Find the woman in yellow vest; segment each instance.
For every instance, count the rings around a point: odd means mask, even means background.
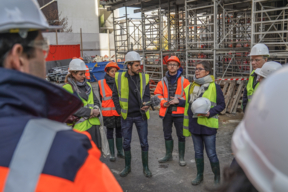
[[[116,62],[110,62],[105,66],[105,70],[106,74],[103,80],[99,80],[98,83],[99,87],[100,99],[102,103],[102,112],[104,120],[104,124],[107,128],[107,137],[109,145],[110,153],[110,161],[114,162],[116,160],[115,156],[114,147],[114,129],[115,127],[116,137],[116,144],[117,152],[118,150],[117,156],[124,159],[124,155],[122,141],[121,118],[119,114],[117,112],[114,103],[112,99],[112,91],[115,85],[115,73],[120,69]]]
[[[197,177],[192,181],[192,185],[196,185],[200,184],[203,180],[204,164],[204,157],[203,152],[205,147],[206,152],[208,157],[210,161],[211,167],[214,174],[214,183],[217,184],[220,182],[220,170],[219,161],[216,152],[216,135],[218,127],[218,115],[225,107],[225,102],[223,94],[220,86],[215,84],[215,79],[213,75],[210,75],[212,71],[210,63],[203,61],[201,63],[196,65],[195,75],[193,83],[185,88],[186,101],[184,114],[183,131],[183,135],[188,137],[192,135],[192,138],[194,146],[196,167],[197,169]],[[191,109],[192,104],[196,99],[202,97],[209,99],[211,103],[211,107],[207,114],[194,115]]]
[[[69,92],[78,96],[83,102],[83,106],[74,113],[74,116],[81,118],[73,125],[73,129],[80,131],[86,131],[90,133],[92,139],[100,150],[101,148],[101,137],[99,129],[100,122],[98,118],[100,111],[100,103],[95,94],[91,85],[85,77],[86,66],[84,62],[80,59],[73,59],[69,65],[69,72],[65,79],[66,84],[62,87]]]

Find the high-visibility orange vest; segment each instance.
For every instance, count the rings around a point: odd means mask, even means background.
[[[85,71],[85,75],[86,79],[90,80],[90,72],[88,66],[86,65],[87,70]]]
[[[161,100],[160,106],[159,115],[161,118],[164,118],[166,114],[168,108],[163,106],[165,103],[171,100],[171,98],[168,98],[169,92],[168,81],[166,77],[165,77],[160,81],[159,81],[156,88],[154,92],[154,95],[159,97],[158,98]],[[186,98],[185,94],[184,89],[190,84],[188,80],[182,76],[178,78],[177,83],[177,87],[174,98],[175,97],[177,97],[179,99],[185,100]],[[172,111],[172,114],[184,114],[185,107],[177,107],[177,111]]]
[[[109,86],[106,82],[106,79],[102,79],[104,80],[99,80],[98,83],[100,90],[100,94],[102,98],[102,115],[106,117],[115,116],[120,116],[117,112],[113,101],[112,98],[112,91]]]

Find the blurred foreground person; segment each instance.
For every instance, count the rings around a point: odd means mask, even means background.
[[[113,192],[122,190],[110,171],[100,160],[100,152],[91,140],[89,135],[77,133],[64,124],[67,118],[76,111],[83,104],[78,98],[59,87],[44,80],[46,74],[45,67],[45,58],[48,53],[49,45],[42,35],[41,30],[51,28],[48,24],[37,3],[33,0],[1,0],[0,13],[0,191],[9,192],[26,192],[39,191],[44,192],[49,191],[60,192],[67,191],[71,192],[88,191],[108,191]]]
[[[282,102],[287,100],[288,94],[287,89],[282,89],[285,87],[288,80],[288,68],[287,66],[275,72],[264,81],[257,89],[248,107],[244,118],[235,131],[232,138],[232,149],[239,166],[243,169],[244,173],[239,172],[240,167],[234,166],[230,171],[230,175],[234,174],[236,177],[226,177],[227,179],[219,189],[211,191],[227,192],[230,191],[243,191],[254,192],[253,185],[258,191],[265,192],[282,192],[287,191],[288,185],[288,168],[287,163],[288,159],[288,155],[285,149],[288,144],[287,136],[288,132],[287,126],[288,122],[286,111],[288,107],[288,102]],[[250,180],[251,184],[247,181],[246,176]],[[249,190],[245,187],[249,186]]]

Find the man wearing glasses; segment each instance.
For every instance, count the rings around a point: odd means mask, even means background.
[[[262,68],[262,67],[266,61],[267,62],[269,56],[270,56],[268,47],[264,44],[260,44],[260,43],[253,46],[249,55],[250,57],[250,61],[252,65],[253,70],[251,74],[250,75],[248,83],[245,89],[244,88],[243,99],[243,104],[242,102],[243,108],[244,113],[246,108],[246,107],[248,103],[251,99],[257,86],[259,82],[257,80],[257,75],[254,71],[258,68]]]
[[[109,191],[113,192],[122,190],[107,166],[100,161],[101,153],[91,141],[91,137],[86,133],[77,133],[64,124],[68,117],[82,106],[81,100],[60,87],[46,81],[45,59],[49,49],[49,45],[42,35],[42,30],[56,28],[49,25],[35,0],[1,0],[0,13],[0,191],[52,191],[56,192],[69,191]]]
[[[160,118],[163,120],[163,127],[165,142],[166,152],[165,156],[157,161],[160,163],[164,163],[172,160],[173,145],[172,132],[172,128],[173,122],[176,129],[178,139],[179,161],[179,166],[185,166],[186,164],[184,159],[185,149],[185,138],[183,135],[183,121],[185,102],[185,96],[184,89],[190,84],[189,81],[182,76],[183,68],[182,70],[180,62],[179,57],[173,56],[168,59],[167,64],[168,71],[166,73],[165,77],[160,81],[158,83],[154,93],[161,101],[159,113]]]

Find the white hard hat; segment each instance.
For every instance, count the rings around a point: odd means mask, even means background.
[[[268,47],[265,44],[259,43],[255,45],[254,45],[251,50],[250,54],[247,56],[270,56]]]
[[[246,174],[249,179],[258,190],[264,192],[278,192],[287,191],[288,187],[288,165],[287,167],[288,155],[287,151],[288,141],[287,137],[288,133],[287,125],[288,121],[287,114],[288,102],[284,102],[288,99],[288,90],[284,88],[287,86],[288,78],[288,67],[284,67],[274,73],[259,86],[254,95],[245,113],[245,117],[235,130],[232,139],[232,149],[237,161]]]
[[[49,26],[49,25],[46,18],[40,9],[37,1],[35,0],[1,0],[0,13],[0,32],[2,33],[6,33],[10,32],[13,33],[18,32],[16,33],[26,32],[30,30],[45,29],[58,29],[63,27],[61,26]]]
[[[125,64],[127,64],[129,62],[139,61],[140,63],[141,59],[140,56],[137,52],[133,51],[131,51],[127,53],[125,57]]]
[[[211,107],[211,103],[209,99],[202,97],[201,97],[197,99],[192,103],[191,108],[192,111],[194,115],[201,114],[207,114],[209,111]]]
[[[83,60],[79,59],[73,59],[69,64],[69,71],[86,71],[87,69],[87,68]]]
[[[283,67],[282,66],[280,63],[274,61],[270,61],[268,62],[267,62],[263,65],[261,69],[257,70],[256,68],[255,72],[256,74],[265,78],[271,74],[275,71]]]

